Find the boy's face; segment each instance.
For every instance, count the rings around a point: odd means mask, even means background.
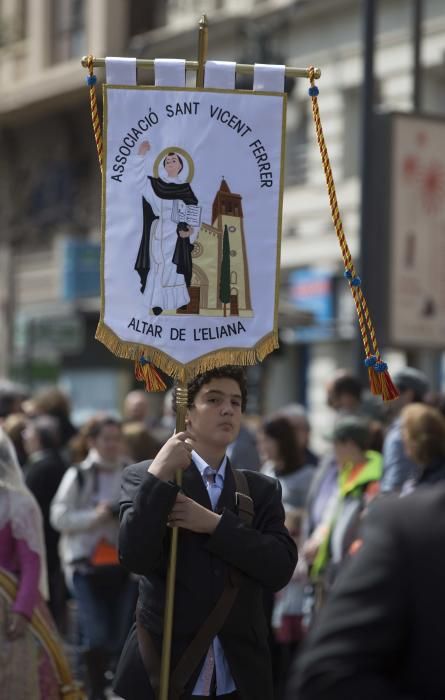
[[[234,379],[228,378],[216,378],[201,387],[195,397],[194,404],[187,412],[187,427],[191,432],[198,446],[202,444],[211,447],[224,449],[238,437],[242,414],[241,410],[242,400],[240,387]]]

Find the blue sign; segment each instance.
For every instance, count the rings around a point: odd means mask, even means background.
[[[303,311],[311,312],[314,320],[313,325],[295,328],[295,339],[307,342],[330,338],[333,334],[334,305],[333,294],[333,282],[332,275],[324,271],[311,268],[306,268],[299,270],[295,270],[290,276],[289,301]]]
[[[64,300],[71,301],[81,298],[100,296],[100,243],[74,239],[68,239],[64,242],[63,261],[63,278],[62,282],[63,286],[62,295]]]

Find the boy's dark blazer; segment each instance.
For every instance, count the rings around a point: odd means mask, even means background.
[[[273,700],[271,668],[268,644],[268,630],[263,607],[263,588],[279,591],[290,580],[298,559],[296,546],[285,528],[279,481],[248,470],[244,471],[254,504],[255,516],[251,527],[244,525],[235,512],[235,483],[231,467],[227,462],[224,485],[218,505],[222,517],[214,533],[209,535],[180,530],[176,579],[171,669],[175,669],[176,663],[214,607],[223,590],[228,568],[235,567],[245,574],[237,598],[218,636],[220,640],[241,700]],[[122,564],[131,571],[141,575],[138,608],[138,619],[149,631],[160,655],[165,603],[165,589],[171,534],[166,524],[168,515],[174,504],[179,488],[172,483],[161,481],[146,471],[150,463],[146,461],[129,467],[124,471],[121,500],[119,547]],[[116,692],[127,700],[149,700],[154,696],[139,653],[135,628],[133,628],[122,653],[114,684]],[[199,471],[193,462],[183,474],[182,492],[202,505],[211,508],[208,493]],[[204,657],[187,684],[184,698],[190,697],[203,663]]]

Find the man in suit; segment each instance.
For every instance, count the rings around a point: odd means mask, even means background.
[[[445,486],[438,484],[400,499],[389,496],[376,502],[365,522],[362,545],[340,574],[310,634],[306,648],[297,664],[286,698],[304,700],[443,700],[445,696],[444,650],[445,646],[445,607],[444,602],[445,580]]]
[[[237,589],[233,603],[199,658],[186,670],[179,698],[231,698],[239,700],[273,700],[271,667],[267,638],[268,631],[263,606],[263,589],[280,590],[290,579],[297,561],[297,550],[285,527],[279,482],[249,470],[243,471],[253,503],[254,514],[251,526],[245,523],[236,507],[234,473],[226,456],[227,446],[235,440],[240,428],[241,416],[246,404],[246,384],[243,369],[229,366],[207,372],[194,379],[189,385],[186,431],[170,438],[151,463],[144,462],[125,469],[123,480],[121,511],[120,554],[123,565],[141,576],[137,621],[123,651],[115,682],[115,691],[127,700],[151,700],[157,674],[147,667],[161,651],[166,583],[171,527],[180,527],[176,581],[171,668],[173,678],[184,654],[231,584]],[[173,482],[177,469],[183,470],[182,490]]]

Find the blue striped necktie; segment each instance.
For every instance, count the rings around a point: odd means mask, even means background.
[[[214,470],[207,466],[204,472],[204,476],[210,500],[212,505],[212,509],[215,511],[222,489],[223,484],[223,480],[220,474]]]

